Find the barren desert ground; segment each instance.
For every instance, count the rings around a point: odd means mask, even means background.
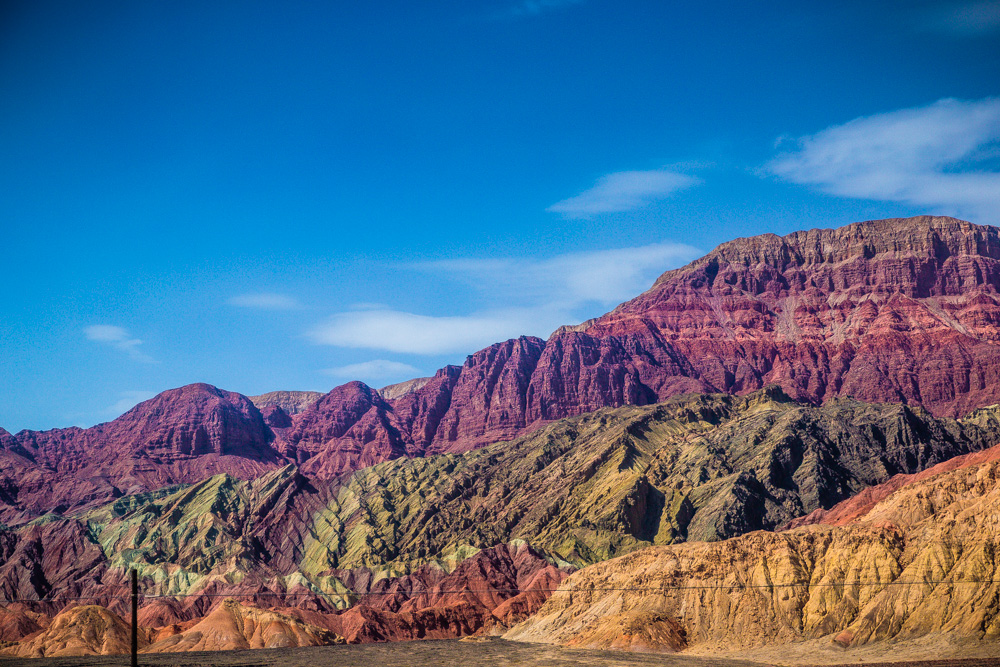
[[[427,640],[410,642],[302,648],[140,655],[139,665],[152,667],[463,667],[514,665],[524,667],[623,667],[656,665],[662,667],[752,667],[771,663],[699,657],[589,650],[498,640],[487,641]],[[129,665],[128,655],[29,659],[0,659],[0,667],[19,665],[43,667],[107,667]],[[972,659],[863,663],[867,667],[991,667],[1000,665],[1000,660],[989,658]]]
[[[193,652],[140,655],[139,664],[143,666],[174,667],[445,667],[453,666],[472,667],[491,665],[516,665],[524,667],[605,667],[632,666],[701,667],[739,667],[757,664],[743,661],[576,649],[495,639],[488,641],[435,640],[373,644],[242,651]],[[129,657],[125,655],[31,659],[0,659],[0,667],[19,665],[35,665],[39,667],[114,666],[129,665]]]

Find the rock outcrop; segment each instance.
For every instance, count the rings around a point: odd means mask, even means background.
[[[724,651],[813,640],[844,647],[857,647],[884,640],[901,641],[942,637],[968,642],[993,641],[1000,633],[1000,574],[994,554],[1000,530],[1000,461],[962,466],[901,487],[845,526],[811,525],[781,533],[757,532],[724,541],[649,548],[585,568],[568,578],[535,616],[504,635],[511,639],[603,647],[627,644],[632,634],[621,628],[638,627],[653,617],[665,620],[679,631],[653,647],[661,650]]]
[[[131,645],[131,633],[129,625],[118,615],[101,606],[95,604],[68,608],[56,616],[48,627],[28,641],[0,650],[0,654],[4,653],[18,657],[30,658],[118,654],[129,652]],[[142,649],[149,643],[144,633],[139,633],[139,645]]]
[[[268,408],[275,407],[281,409],[286,415],[294,415],[304,411],[314,404],[323,396],[323,392],[307,391],[275,391],[247,398],[262,412]]]
[[[471,355],[461,367],[450,367],[397,393],[394,387],[370,405],[374,413],[351,413],[357,390],[338,390],[295,419],[292,438],[296,451],[324,457],[313,469],[326,476],[389,457],[464,451],[536,428],[545,422],[610,406],[651,404],[687,392],[747,393],[775,383],[794,398],[817,404],[839,397],[922,406],[936,416],[960,416],[1000,400],[1000,230],[949,218],[925,217],[857,223],[833,230],[812,230],[779,237],[772,234],[728,242],[685,267],[662,274],[651,289],[604,316],[575,327],[563,327],[545,341],[530,336],[499,343]],[[315,425],[339,423],[339,435]]]
[[[256,406],[244,396],[204,384],[195,384],[164,392],[141,403],[113,421],[85,429],[75,427],[40,432],[24,430],[4,441],[6,449],[0,453],[0,472],[20,467],[19,474],[3,475],[0,506],[6,505],[5,515],[29,518],[50,512],[60,512],[108,501],[121,496],[174,484],[195,482],[220,471],[246,478],[255,477],[287,463],[271,445],[274,435]]]
[[[291,416],[303,412],[312,406],[324,395],[320,392],[304,391],[275,391],[260,395],[247,397],[260,410],[266,424],[274,430],[289,428],[292,424]]]
[[[344,639],[325,629],[304,622],[282,613],[241,604],[235,600],[227,599],[205,617],[191,627],[148,646],[141,652],[154,653],[272,648],[330,645],[344,643]]]

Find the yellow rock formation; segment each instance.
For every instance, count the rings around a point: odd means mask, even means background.
[[[900,488],[846,526],[813,525],[782,533],[758,532],[719,542],[652,547],[588,567],[570,576],[534,617],[514,627],[504,636],[509,639],[592,647],[670,650],[718,648],[743,649],[819,639],[839,647],[854,647],[884,640],[913,640],[938,636],[950,642],[983,642],[1000,637],[1000,550],[1000,461],[954,469]]]
[[[45,630],[30,640],[8,648],[2,651],[9,655],[34,658],[45,657],[98,655],[124,653],[130,650],[130,627],[124,620],[104,607],[93,605],[68,608],[58,614]],[[140,649],[148,644],[144,634],[140,632],[139,641]]]

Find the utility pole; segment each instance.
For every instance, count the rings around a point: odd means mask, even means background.
[[[137,617],[138,605],[138,575],[137,571],[134,567],[130,572],[131,578],[131,667],[137,667],[138,639]]]

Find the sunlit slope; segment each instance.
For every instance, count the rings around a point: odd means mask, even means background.
[[[381,577],[402,575],[429,564],[448,572],[480,550],[522,539],[556,565],[584,566],[649,545],[728,538],[759,529],[770,529],[821,507],[829,507],[866,487],[1000,441],[1000,424],[993,409],[980,410],[971,421],[936,419],[919,409],[838,399],[819,407],[796,403],[774,388],[747,395],[689,395],[652,406],[607,409],[553,423],[533,434],[471,452],[391,461],[330,481],[310,480],[290,465],[248,481],[221,474],[196,484],[120,498],[111,504],[73,516],[49,515],[17,529],[1,529],[0,589],[10,597],[100,594],[125,583],[126,569],[137,567],[145,591],[163,593],[270,593],[287,591],[316,596],[329,608],[345,606]],[[194,602],[187,615],[205,613],[204,602]]]
[[[704,395],[683,397],[654,406],[608,409],[554,423],[535,434],[468,453],[387,462],[331,483],[313,482],[290,466],[248,482],[221,475],[170,494],[130,497],[80,517],[116,567],[132,562],[177,565],[189,578],[217,571],[321,574],[357,568],[402,572],[435,559],[447,568],[476,550],[520,538],[576,564],[596,562],[647,544],[664,544],[688,540],[716,540],[778,525],[820,507],[827,507],[897,473],[914,471],[995,442],[1000,432],[996,419],[978,414],[976,423],[934,418],[919,410],[893,405],[870,405],[842,398],[820,407],[798,404],[772,388],[743,397]]]
[[[845,648],[883,640],[938,639],[954,644],[995,640],[1000,634],[1000,574],[996,556],[1000,533],[1000,462],[992,461],[945,472],[899,489],[870,509],[862,519],[841,527],[814,525],[781,533],[757,532],[724,541],[653,547],[588,567],[571,576],[535,616],[512,630],[507,638],[585,646],[668,649],[729,650],[823,638]],[[677,632],[666,640],[651,641],[645,633],[628,631],[648,623],[670,624]]]
[[[837,399],[821,407],[801,405],[772,388],[742,397],[707,395],[680,397],[655,406],[609,409],[557,422],[529,436],[464,454],[387,462],[353,475],[318,519],[313,533],[318,538],[307,547],[307,570],[405,563],[520,538],[576,564],[596,562],[644,545],[728,538],[751,530],[772,528],[819,507],[827,507],[899,472],[915,470],[995,442],[1000,432],[996,418],[974,424],[932,417],[918,409]]]

